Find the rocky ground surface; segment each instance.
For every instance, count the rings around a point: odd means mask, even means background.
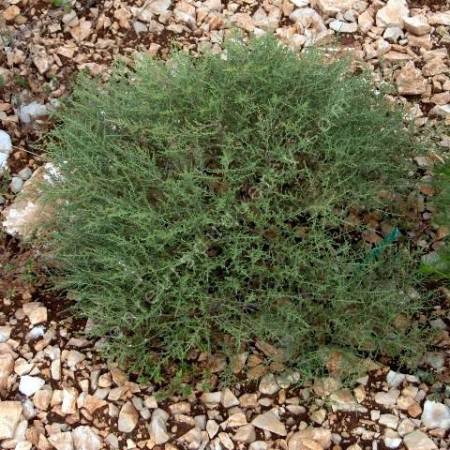
[[[2,48],[0,55],[0,203],[4,231],[15,236],[2,238],[0,249],[0,448],[21,450],[34,449],[80,450],[140,448],[173,450],[179,448],[191,449],[314,450],[382,450],[386,449],[429,450],[450,448],[450,294],[443,288],[441,301],[429,317],[420,319],[438,331],[434,349],[426,354],[420,374],[403,374],[398,366],[371,362],[374,369],[351,388],[340,385],[338,374],[298,386],[298,374],[287,371],[277,359],[277,350],[262,342],[230,363],[220,356],[194,355],[199,364],[207,364],[212,374],[207,389],[199,382],[186,397],[160,396],[158,387],[144,384],[101,359],[96,350],[101,343],[88,340],[84,332],[91,324],[75,320],[65,310],[67,302],[46,290],[45,274],[36,266],[36,251],[20,246],[17,236],[26,237],[31,223],[46,212],[39,203],[39,193],[32,182],[52,172],[41,153],[39,139],[51,125],[49,114],[70,90],[74,75],[82,69],[106,78],[113,60],[120,56],[131,62],[136,51],[164,58],[173,45],[199,54],[209,49],[220,53],[224,39],[237,28],[247,35],[275,34],[285,44],[298,50],[313,45],[325,46],[332,55],[351,54],[356,67],[368,66],[374,72],[377,85],[388,82],[397,88],[390,98],[407,106],[409,114],[424,133],[437,130],[442,151],[416,157],[419,191],[411,194],[414,213],[420,223],[410,231],[410,238],[432,254],[449,231],[432,223],[432,189],[429,184],[433,166],[442,159],[450,146],[450,138],[438,130],[450,124],[450,73],[448,51],[450,44],[450,5],[446,1],[276,0],[205,1],[141,0],[4,0],[0,8],[0,33]],[[223,389],[218,382],[218,374],[229,367],[239,381]],[[383,237],[382,225],[371,216],[372,230],[364,238],[374,244]]]

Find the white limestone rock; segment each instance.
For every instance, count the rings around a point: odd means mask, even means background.
[[[0,441],[4,439],[9,439],[13,438],[16,428],[19,422],[22,411],[22,406],[20,402],[16,401],[0,401]]]
[[[376,22],[377,26],[382,27],[398,27],[402,28],[404,24],[404,19],[409,16],[409,9],[406,0],[389,0],[384,8],[379,9],[376,15]]]
[[[31,396],[41,389],[44,385],[46,381],[41,378],[36,376],[31,376],[25,375],[20,378],[19,391],[23,394],[27,396]]]
[[[450,408],[446,405],[442,403],[426,400],[424,404],[421,419],[423,424],[428,428],[438,428],[446,430],[450,428]]]

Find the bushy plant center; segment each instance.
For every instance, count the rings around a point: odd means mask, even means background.
[[[299,57],[270,39],[260,39],[247,44],[230,43],[225,55],[207,55],[196,58],[178,53],[167,63],[143,58],[132,71],[120,67],[106,85],[83,76],[60,116],[61,122],[54,132],[48,149],[51,160],[62,170],[63,180],[48,193],[62,205],[55,215],[50,248],[59,263],[58,286],[73,291],[81,314],[94,320],[94,334],[105,338],[108,351],[134,369],[157,378],[165,365],[185,363],[193,350],[239,351],[254,339],[266,340],[284,351],[286,361],[308,374],[320,369],[329,351],[338,350],[345,354],[371,356],[381,353],[394,357],[415,354],[421,344],[421,331],[409,320],[421,306],[421,299],[406,294],[415,282],[414,264],[407,248],[396,242],[374,259],[359,237],[365,226],[348,219],[362,211],[393,211],[387,193],[408,193],[406,160],[418,145],[402,124],[401,112],[393,109],[373,88],[366,74],[351,74],[346,61],[328,62],[318,52],[308,52]],[[407,320],[408,326],[398,326],[400,316]]]

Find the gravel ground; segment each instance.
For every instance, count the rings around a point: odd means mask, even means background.
[[[143,0],[80,1],[4,0],[1,6],[0,34],[4,48],[0,55],[0,166],[4,172],[0,182],[3,228],[13,236],[3,238],[0,248],[0,448],[21,450],[30,449],[87,450],[105,448],[192,449],[244,449],[332,450],[386,449],[429,450],[450,448],[450,293],[441,288],[441,300],[429,317],[420,319],[439,331],[434,348],[424,357],[421,379],[405,373],[393,362],[360,361],[373,369],[352,388],[339,385],[338,369],[329,371],[333,376],[298,386],[298,373],[287,371],[277,358],[278,350],[261,341],[231,362],[220,355],[193,354],[193,363],[210,369],[209,387],[191,380],[192,392],[184,397],[160,396],[160,388],[142,383],[103,361],[96,352],[101,342],[91,342],[84,333],[91,323],[74,320],[66,311],[70,301],[48,292],[44,274],[36,265],[37,251],[21,246],[17,237],[26,236],[29,224],[44,214],[33,181],[45,175],[38,139],[52,126],[48,116],[69,91],[74,74],[83,69],[106,78],[111,62],[120,55],[130,62],[137,51],[165,58],[172,44],[200,54],[207,49],[220,52],[223,40],[236,27],[247,35],[276,34],[282,42],[298,50],[314,44],[325,46],[331,55],[351,54],[356,69],[365,65],[373,70],[377,83],[391,82],[399,92],[390,99],[407,105],[409,114],[424,133],[437,130],[443,154],[432,153],[416,158],[419,190],[410,197],[417,228],[410,231],[410,239],[433,254],[449,231],[432,225],[432,190],[429,185],[433,165],[443,158],[450,145],[450,138],[438,130],[450,124],[450,86],[448,49],[450,45],[450,5],[444,1],[278,0],[232,2],[216,0],[199,1]],[[372,218],[373,230],[364,237],[375,244],[382,236],[382,225]],[[226,370],[234,374],[235,381],[226,389],[219,384],[219,373]],[[339,367],[339,354],[330,366]],[[23,192],[31,196],[25,202]]]

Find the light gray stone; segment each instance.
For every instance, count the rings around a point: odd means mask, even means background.
[[[45,382],[42,378],[34,376],[25,375],[20,378],[19,391],[23,394],[27,396],[31,396],[41,389],[44,386]]]
[[[78,393],[76,389],[72,387],[67,387],[63,389],[62,395],[62,399],[61,412],[64,414],[75,414],[76,412],[76,403],[78,395]]]
[[[333,20],[329,25],[330,29],[331,29],[339,33],[354,33],[358,30],[358,26],[356,23],[352,22],[350,23],[339,20]]]
[[[148,3],[148,10],[154,14],[159,15],[163,14],[168,11],[172,3],[172,0],[150,0]]]
[[[13,176],[10,183],[10,189],[13,193],[17,194],[18,193],[22,190],[24,183],[24,182],[20,177],[14,176]]]
[[[433,116],[444,118],[450,117],[450,104],[445,104],[447,105],[437,105],[432,108],[429,113],[432,117]]]
[[[426,17],[422,15],[416,15],[418,16],[408,17],[404,18],[404,25],[406,30],[416,35],[420,36],[429,33],[431,30],[431,26],[430,26]]]
[[[272,411],[269,411],[265,413],[259,415],[251,422],[254,426],[260,429],[265,430],[280,436],[286,436],[287,432],[284,424],[280,420],[278,416]]]
[[[321,16],[314,9],[310,8],[301,8],[295,10],[290,14],[289,18],[294,22],[298,23],[305,29],[313,29],[315,32],[326,31],[327,29]]]
[[[316,4],[319,10],[325,15],[329,16],[333,16],[339,13],[343,13],[348,10],[353,9],[360,0],[316,0]]]
[[[268,445],[266,442],[262,441],[254,441],[256,442],[252,442],[249,446],[249,450],[267,450],[268,446]]]
[[[0,401],[0,440],[13,438],[16,428],[19,422],[20,417],[22,412],[22,406],[20,402],[16,401]]]
[[[417,430],[404,436],[403,442],[408,450],[436,450],[437,448],[436,444],[425,434],[421,430]]]
[[[4,155],[4,156],[8,157],[12,151],[12,142],[10,137],[9,134],[2,130],[0,130],[0,154]],[[1,168],[1,163],[0,166]]]
[[[428,428],[440,428],[446,430],[450,428],[450,408],[446,405],[442,403],[426,400],[424,404],[421,419],[423,424]]]
[[[206,392],[202,394],[200,398],[203,403],[210,404],[217,404],[221,402],[222,396],[222,392],[218,391],[214,392]]]
[[[382,405],[387,407],[391,407],[394,406],[400,394],[400,391],[396,389],[392,389],[387,392],[377,392],[375,395],[375,402]]]
[[[279,391],[280,387],[277,382],[274,375],[271,373],[264,375],[260,382],[259,386],[259,390],[262,394],[267,395],[272,395]]]
[[[29,167],[26,167],[24,168],[18,172],[18,175],[21,179],[25,181],[29,179],[32,175],[33,172],[32,171]]]
[[[148,31],[148,26],[142,22],[137,20],[133,22],[133,28],[136,33],[136,34],[149,32]]]
[[[441,25],[450,26],[450,11],[445,11],[447,12],[439,12],[434,14],[430,16],[429,21],[430,25]]]
[[[102,439],[95,433],[91,427],[87,426],[79,426],[73,430],[72,434],[74,445],[75,450],[99,450],[103,447]]]
[[[73,442],[72,433],[70,432],[58,432],[60,433],[55,433],[50,435],[48,439],[48,440],[53,447],[57,450],[73,450]]]
[[[238,442],[243,442],[248,444],[253,442],[256,438],[256,435],[254,426],[250,424],[247,424],[237,429],[235,434],[233,437],[234,440]]]
[[[230,408],[234,406],[238,406],[239,405],[239,401],[237,398],[229,388],[225,388],[222,393],[221,401],[222,405],[226,408]]]
[[[10,326],[0,326],[0,343],[6,342],[10,337],[12,329]]]
[[[393,414],[381,414],[379,419],[379,423],[389,428],[396,429],[398,425],[399,419],[398,417]]]
[[[332,434],[330,429],[319,427],[310,427],[300,431],[293,434],[288,441],[288,450],[303,450],[307,448],[303,443],[312,442],[316,442],[317,444],[320,448],[327,449],[331,447],[332,438]],[[313,447],[318,449],[319,447]]]
[[[118,430],[122,432],[129,433],[134,430],[138,422],[139,418],[139,414],[138,412],[131,402],[126,402],[121,409],[119,414],[118,423]]]
[[[3,353],[5,354],[0,354],[0,392],[8,387],[8,377],[13,373],[14,367],[14,359],[12,355],[8,353]]]
[[[396,43],[401,39],[405,36],[404,35],[403,30],[399,27],[387,27],[383,35],[383,38],[387,41],[391,43]]]
[[[359,404],[354,397],[351,391],[347,389],[341,389],[337,391],[332,393],[329,398],[333,411],[359,412],[363,413],[367,412],[367,408]]]
[[[388,427],[385,431],[383,439],[385,444],[387,448],[394,449],[398,448],[401,444],[402,443],[402,439],[399,434],[395,431],[389,428]]]
[[[404,22],[404,18],[409,16],[409,9],[406,0],[388,0],[386,6],[378,10],[376,17],[376,22],[377,26],[384,27],[403,27]]]
[[[207,424],[206,425],[206,430],[210,438],[211,439],[213,439],[215,437],[219,430],[219,426],[218,423],[213,420],[208,420]]]
[[[30,302],[23,305],[23,309],[25,314],[29,319],[31,324],[34,325],[47,321],[47,309],[42,303],[38,302]]]
[[[415,66],[414,62],[408,61],[402,68],[398,73],[396,77],[396,83],[398,90],[399,94],[407,96],[408,95],[419,95],[425,93],[427,88],[427,84],[426,79],[422,76],[422,72],[417,68]]]
[[[105,443],[107,444],[110,449],[118,450],[120,448],[118,439],[116,435],[111,433],[105,438]]]
[[[290,0],[291,2],[292,3],[299,8],[305,7],[309,5],[310,3],[310,1],[308,0]]]
[[[300,380],[300,376],[299,372],[295,371],[286,371],[276,376],[276,380],[278,384],[282,389],[286,389]]]
[[[0,175],[3,173],[3,169],[6,168],[7,165],[8,155],[4,153],[0,153]]]
[[[190,449],[199,449],[201,445],[202,441],[203,438],[202,433],[198,428],[194,427],[177,439],[177,440],[180,444],[185,445]],[[221,434],[220,432],[219,435]]]
[[[171,438],[167,432],[167,421],[169,416],[163,409],[158,408],[153,411],[152,418],[150,424],[150,435],[152,439],[156,445],[161,445],[167,442]]]
[[[47,116],[49,113],[47,106],[38,102],[34,101],[28,104],[21,105],[18,110],[18,114],[19,118],[22,122],[26,124],[30,123],[34,120],[44,116]]]

